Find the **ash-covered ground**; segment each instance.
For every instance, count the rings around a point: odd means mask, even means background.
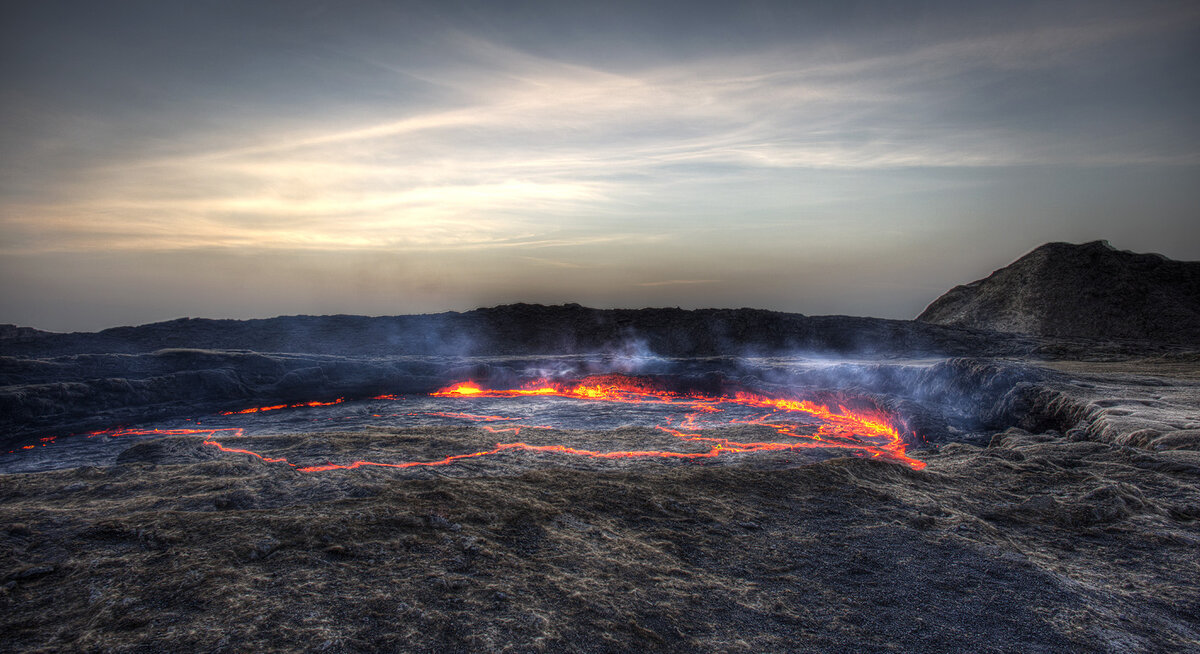
[[[1200,651],[1200,364],[1192,354],[1110,361],[967,359],[875,362],[645,358],[638,366],[696,385],[820,389],[868,399],[913,424],[913,455],[929,465],[920,471],[896,462],[849,456],[762,452],[695,462],[652,459],[601,460],[521,451],[444,466],[403,469],[363,468],[312,473],[203,445],[198,436],[128,441],[111,464],[0,476],[4,651],[631,651]],[[223,443],[295,460],[428,459],[491,447],[499,437],[481,426],[365,424],[349,432],[314,423],[318,408],[271,418],[278,426]],[[644,426],[538,431],[545,442],[627,449],[670,445],[663,432]],[[529,373],[531,360],[490,360],[465,367],[498,380]],[[587,357],[534,365],[540,372],[594,370],[601,364]],[[724,427],[721,436],[743,440],[761,437],[761,425]]]

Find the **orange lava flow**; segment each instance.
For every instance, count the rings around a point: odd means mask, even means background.
[[[432,393],[436,397],[499,397],[548,396],[622,403],[684,403],[691,409],[678,430],[661,425],[657,428],[685,441],[712,444],[708,452],[688,453],[658,450],[601,452],[558,446],[535,446],[522,443],[498,444],[498,449],[479,456],[514,447],[531,451],[556,452],[601,458],[659,457],[664,458],[711,458],[728,453],[798,450],[822,447],[845,448],[861,455],[896,460],[918,470],[927,464],[906,455],[907,443],[887,415],[879,412],[854,411],[839,405],[836,410],[813,401],[772,397],[749,393],[738,393],[732,396],[715,396],[665,391],[642,379],[620,375],[598,375],[571,384],[553,384],[543,380],[517,389],[486,389],[471,381],[455,384]],[[720,413],[725,403],[768,410],[758,418],[734,422],[769,427],[789,439],[782,442],[736,442],[683,431],[700,429],[697,420],[700,414]],[[801,412],[822,421],[814,434],[802,434],[793,426],[770,420]]]
[[[728,395],[709,395],[662,390],[648,380],[620,375],[601,375],[562,385],[542,381],[516,389],[488,389],[472,382],[463,382],[431,393],[432,397],[459,398],[480,398],[546,396],[601,402],[673,404],[689,410],[678,424],[655,427],[679,440],[706,448],[701,451],[643,450],[598,451],[559,445],[539,445],[522,442],[499,442],[491,449],[451,455],[432,461],[385,462],[364,460],[303,466],[281,457],[268,457],[250,450],[226,446],[217,440],[219,433],[236,439],[245,436],[242,427],[145,430],[126,428],[91,433],[86,436],[160,435],[165,436],[204,435],[203,444],[225,452],[247,454],[268,463],[284,464],[304,473],[356,469],[362,467],[406,468],[442,466],[465,460],[518,451],[561,454],[601,459],[654,458],[686,460],[711,459],[727,454],[794,451],[819,448],[838,448],[856,455],[892,460],[919,470],[927,464],[905,454],[907,444],[892,418],[881,412],[851,410],[843,406],[832,407],[806,400],[773,397],[745,392]],[[723,424],[757,425],[774,430],[781,438],[762,442],[742,442],[705,435],[701,416],[714,416],[735,405],[756,410],[754,417],[729,420]],[[480,423],[506,423],[502,426],[478,425],[489,432],[519,434],[522,429],[554,429],[550,426],[517,424],[514,418],[463,412],[432,412],[408,415],[434,415]],[[254,408],[220,415],[236,415],[296,407],[333,405],[345,401],[341,398],[331,402],[314,402]],[[793,420],[798,417],[815,418],[820,424],[800,426]],[[380,395],[374,400],[399,400],[400,396]],[[53,442],[53,436],[42,443]]]
[[[236,411],[221,412],[220,415],[234,415],[258,413],[289,408],[314,407],[330,406],[339,404],[344,402],[346,398],[338,398],[329,402],[313,401],[289,404],[283,404],[249,408]]]

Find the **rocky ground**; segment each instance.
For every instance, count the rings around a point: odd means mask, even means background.
[[[929,465],[919,472],[888,462],[840,457],[811,465],[766,454],[706,465],[637,461],[585,465],[553,455],[527,454],[451,467],[403,470],[365,469],[308,474],[182,440],[139,443],[116,466],[0,476],[0,649],[7,651],[681,651],[1200,652],[1200,367],[1185,360],[1062,363],[1046,378],[1018,384],[995,400],[997,416],[1025,416],[1021,427],[974,433],[917,453]],[[278,438],[265,449],[293,456],[319,448],[332,457],[491,442],[495,436],[470,427]],[[636,429],[575,438],[638,439]]]

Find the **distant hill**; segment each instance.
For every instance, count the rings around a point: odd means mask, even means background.
[[[19,338],[26,338],[49,333],[29,327],[22,327],[10,324],[0,324],[0,339]]]
[[[1125,339],[1200,344],[1200,262],[1179,262],[1157,254],[1141,254],[1115,249],[1104,240],[1081,244],[1047,243],[982,280],[955,287],[930,304],[916,320],[927,323],[1058,338]]]
[[[751,309],[631,309],[597,310],[573,304],[556,306],[514,304],[457,313],[378,317],[340,315],[326,316],[288,316],[255,320],[215,320],[188,318],[133,327],[118,327],[94,333],[51,333],[34,331],[0,340],[0,357],[39,357],[105,353],[149,353],[168,348],[186,348],[384,357],[410,355],[534,355],[606,352],[633,354],[640,352],[669,356],[726,356],[732,354],[819,354],[990,355],[1026,353],[1035,345],[1025,338],[997,339],[993,334],[907,321],[840,316],[809,316]]]

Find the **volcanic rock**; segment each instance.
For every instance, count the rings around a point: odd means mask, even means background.
[[[936,324],[1058,338],[1129,339],[1182,343],[1200,343],[1200,262],[1179,262],[1157,254],[1141,254],[1115,249],[1104,240],[1081,244],[1047,243],[982,280],[955,287],[928,306],[916,320]]]
[[[118,463],[182,464],[223,458],[224,454],[212,447],[205,446],[199,438],[182,439],[178,438],[165,438],[135,444],[122,452],[117,459]]]

